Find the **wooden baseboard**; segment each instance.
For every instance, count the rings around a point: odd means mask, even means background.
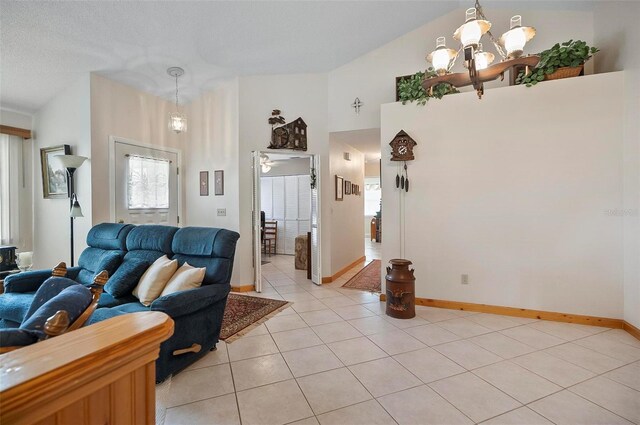
[[[640,340],[640,329],[636,327],[628,322],[624,321],[623,325],[623,329],[637,339]]]
[[[234,292],[250,292],[255,290],[255,285],[242,285],[240,286],[231,286],[231,291]]]
[[[333,275],[328,277],[323,277],[322,279],[322,283],[330,283],[336,280],[341,276],[347,272],[349,270],[357,265],[357,264],[366,260],[366,256],[363,256],[358,259],[357,260],[341,269]]]
[[[510,316],[531,318],[552,321],[572,323],[595,326],[622,329],[626,329],[626,325],[634,328],[636,332],[640,335],[640,330],[625,322],[621,319],[616,319],[593,316],[535,310],[520,308],[471,303],[465,302],[451,301],[422,298],[416,298],[416,305],[435,307],[439,308],[478,312]],[[382,301],[386,300],[386,295],[381,293],[380,300]]]

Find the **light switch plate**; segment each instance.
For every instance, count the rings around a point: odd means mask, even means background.
[[[226,216],[226,208],[218,208],[217,211],[217,216]]]

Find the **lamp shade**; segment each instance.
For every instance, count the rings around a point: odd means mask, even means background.
[[[438,37],[436,40],[436,50],[432,52],[427,56],[427,60],[432,63],[434,69],[437,75],[444,75],[448,72],[451,62],[456,56],[457,52],[452,49],[446,48],[446,42],[445,37]]]
[[[464,47],[478,44],[481,38],[491,27],[491,23],[486,20],[478,20],[476,17],[476,8],[471,8],[466,10],[466,19],[465,24],[461,25],[454,33],[454,38],[462,43]]]
[[[179,112],[169,113],[169,129],[173,131],[178,134],[187,131],[187,118],[185,114],[177,113]]]
[[[73,201],[72,206],[70,210],[70,217],[75,218],[84,217],[83,213],[76,196],[75,197],[75,193],[73,196]]]
[[[531,27],[521,27],[521,15],[514,15],[510,21],[510,30],[504,33],[499,40],[501,45],[506,49],[508,58],[516,58],[521,56],[524,52],[524,47],[528,41],[529,41],[535,36],[536,32],[535,28]]]
[[[80,167],[88,158],[86,157],[74,155],[56,155],[55,157],[60,161],[61,165],[65,168],[71,168],[76,169]]]

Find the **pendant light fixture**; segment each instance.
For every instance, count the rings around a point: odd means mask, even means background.
[[[504,77],[505,71],[512,70],[518,67],[526,68],[538,65],[540,57],[535,55],[524,56],[524,47],[536,34],[535,27],[522,27],[522,17],[518,15],[513,16],[510,21],[510,29],[501,36],[498,41],[491,33],[492,23],[485,17],[479,0],[475,0],[475,7],[467,9],[465,13],[465,22],[453,34],[454,39],[460,42],[461,46],[459,50],[450,49],[446,48],[444,37],[438,37],[436,50],[428,55],[427,59],[433,66],[436,76],[425,78],[422,85],[425,90],[431,91],[434,86],[444,83],[457,87],[472,85],[476,90],[480,99],[484,92],[483,83]],[[495,58],[493,53],[483,51],[481,40],[486,34],[502,59],[499,63],[491,65]],[[451,73],[450,70],[461,52],[467,72],[461,73]]]
[[[178,97],[178,78],[184,74],[184,69],[177,67],[171,67],[167,69],[167,74],[175,78],[175,88],[176,86],[175,97],[176,111],[169,113],[169,118],[168,125],[169,129],[173,131],[178,134],[182,133],[187,131],[187,116],[184,114],[179,112]]]

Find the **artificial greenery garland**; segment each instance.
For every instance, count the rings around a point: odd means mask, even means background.
[[[551,48],[540,53],[540,62],[527,74],[522,70],[516,79],[516,84],[525,84],[530,87],[544,80],[546,75],[550,75],[560,68],[565,67],[577,67],[583,64],[592,57],[592,55],[599,51],[596,47],[591,47],[581,40],[570,40],[561,44],[557,43]]]
[[[423,79],[437,76],[433,68],[429,68],[426,72],[419,72],[409,77],[401,79],[398,83],[398,96],[403,105],[409,102],[415,102],[420,105],[425,105],[429,98],[435,98],[440,99],[445,95],[453,93],[458,93],[457,89],[449,84],[443,83],[437,85],[433,87],[432,93],[427,93],[422,85]]]

